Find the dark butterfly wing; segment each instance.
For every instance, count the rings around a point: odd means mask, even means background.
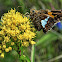
[[[32,10],[34,9],[30,10],[30,17],[32,21],[34,24],[35,28],[39,31],[44,28],[42,27],[41,23],[41,19],[42,20],[46,18],[48,17],[43,13],[46,13],[46,11],[42,10]]]
[[[61,11],[57,11],[59,10],[55,11],[57,10],[53,11],[41,10],[32,10],[34,9],[30,10],[30,17],[34,24],[35,27],[39,32],[42,28],[44,33],[45,33],[52,28],[55,23],[59,22],[60,18],[61,20],[62,15]]]
[[[51,10],[52,14],[52,15],[56,16],[56,21],[59,17],[60,20],[62,20],[62,10]]]

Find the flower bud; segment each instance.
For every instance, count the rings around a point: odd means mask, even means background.
[[[9,48],[7,48],[6,47],[5,52],[9,52]]]
[[[6,47],[6,45],[3,45],[4,50]]]
[[[9,47],[10,52],[12,49],[12,47]]]
[[[1,53],[1,58],[4,58],[4,53]]]

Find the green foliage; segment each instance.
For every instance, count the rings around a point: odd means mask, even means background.
[[[57,33],[55,34],[56,33],[48,32],[46,33],[48,34],[44,34],[42,30],[38,32],[37,33],[36,42],[37,42],[35,46],[36,47],[32,47],[35,48],[35,53],[33,50],[32,54],[36,53],[35,54],[35,57],[36,61],[34,62],[45,62],[54,57],[59,56],[57,55],[62,54],[62,38],[61,40],[62,37],[60,36],[62,35],[62,31],[58,30],[58,29],[55,25],[54,29]],[[62,9],[62,0],[0,0],[0,18],[1,16],[4,12],[6,12],[11,8],[15,8],[22,13],[30,12],[30,9],[32,8],[35,9],[33,8],[38,9],[52,9],[50,4],[52,4],[52,6],[56,9]],[[31,52],[31,47],[26,48],[25,49],[23,48],[19,48],[21,49],[21,55],[22,55],[19,60],[18,55],[16,51],[13,51],[5,54],[5,58],[4,59],[0,58],[0,62],[16,62],[14,61],[19,62],[25,62],[23,61],[27,62],[25,61],[30,62],[30,58],[29,60]],[[56,62],[62,62],[61,60],[56,60],[58,61],[53,61]],[[61,34],[61,35],[59,35],[56,34],[58,33],[60,34]],[[24,52],[23,49],[25,50]],[[25,57],[24,55],[25,53]]]

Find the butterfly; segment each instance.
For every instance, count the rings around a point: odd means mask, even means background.
[[[30,12],[30,17],[36,29],[37,29],[39,32],[42,28],[44,33],[45,33],[53,27],[56,23],[60,22],[61,19],[62,21],[62,10],[44,10],[40,9],[40,10],[31,9]]]

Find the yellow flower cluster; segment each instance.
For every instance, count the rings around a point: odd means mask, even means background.
[[[4,57],[4,51],[7,52],[11,51],[13,47],[15,44],[15,43],[20,42],[21,44],[21,46],[25,46],[25,47],[29,46],[29,43],[33,45],[34,44],[36,43],[33,41],[33,37],[34,39],[36,34],[35,31],[35,29],[31,23],[29,19],[30,18],[28,18],[20,13],[20,12],[17,11],[17,13],[15,9],[13,10],[12,8],[9,12],[8,10],[8,13],[6,13],[2,16],[1,20],[0,33],[0,53],[1,55],[0,56],[3,57]]]

